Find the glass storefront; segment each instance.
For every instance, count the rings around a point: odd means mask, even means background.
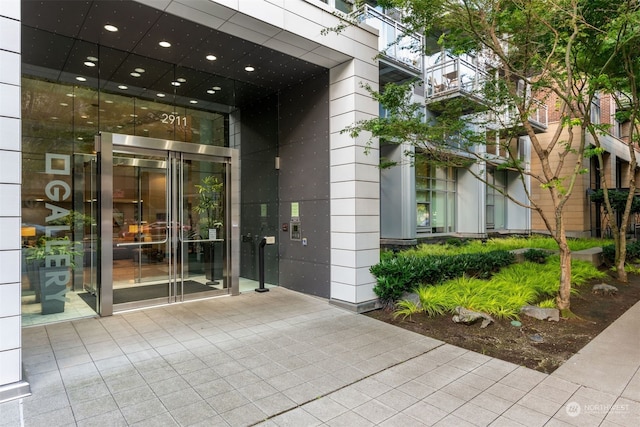
[[[98,263],[99,173],[94,138],[100,131],[189,143],[223,147],[229,146],[228,114],[203,111],[153,100],[102,91],[96,88],[53,82],[24,75],[22,82],[22,155],[22,212],[23,278],[22,301],[23,324],[27,325],[96,314],[97,306]],[[129,153],[114,154],[113,200],[114,289],[158,285],[164,301],[171,296],[214,292],[228,285],[210,286],[206,284],[217,282],[213,268],[222,269],[223,233],[225,164],[205,158],[179,159],[180,168],[173,173],[165,151],[160,158]],[[222,204],[215,212],[215,227],[204,223],[213,210],[197,212],[199,189],[206,177],[216,178],[220,184],[217,192],[209,194]],[[180,182],[189,188],[182,193],[185,200],[171,202],[189,211],[186,224],[168,223],[168,195],[175,193]],[[182,272],[179,290],[168,275],[171,269],[175,277],[177,267],[168,262],[184,256],[186,272]],[[173,227],[179,230],[172,237],[181,239],[174,248],[169,238]],[[141,296],[129,296],[114,302],[130,302]],[[195,282],[203,285],[185,290]],[[191,276],[202,276],[200,283]],[[215,238],[208,234],[220,230]],[[157,296],[149,294],[144,298],[151,299]],[[138,237],[140,244],[133,242]]]

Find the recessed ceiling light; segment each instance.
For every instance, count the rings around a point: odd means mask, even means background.
[[[81,76],[77,76],[76,79],[78,81],[79,81],[83,82],[87,80],[86,78]]]
[[[166,95],[162,93],[159,93],[155,96],[161,97],[161,98],[166,96]]]
[[[216,91],[218,91],[222,89],[218,86],[215,86],[211,88]]]
[[[118,28],[117,27],[113,25],[108,24],[104,26],[104,29],[110,32],[117,32],[118,30]]]
[[[206,56],[206,59],[210,61],[214,61],[217,60],[217,57],[213,55],[212,56],[211,54]]]
[[[135,68],[134,71],[140,73],[144,73],[145,71],[145,69],[141,68]]]
[[[255,68],[251,66],[246,66],[245,69],[245,71],[250,72],[256,71],[255,70]]]
[[[118,128],[122,128],[124,126],[120,125],[115,126]]]
[[[104,102],[108,104],[111,104],[115,101],[109,100],[105,100]]]
[[[133,77],[140,77],[141,75],[140,73],[136,72],[132,72],[129,74]]]
[[[216,92],[212,89],[210,89],[206,91],[208,92],[206,93],[211,94],[215,94]]]
[[[93,56],[88,56],[86,59],[89,61],[94,62],[98,62],[98,58]]]
[[[94,122],[92,121],[88,121],[85,123],[90,124],[94,124]]]
[[[125,85],[119,85],[118,88],[122,90],[126,90],[129,88]]]
[[[83,137],[78,137],[77,139],[81,141],[83,140]]]
[[[181,85],[181,83],[176,81],[172,81],[171,83],[173,86],[177,86],[176,87]]]
[[[69,105],[68,104],[63,102],[61,102],[60,105],[65,107]]]
[[[192,104],[196,104],[199,102],[196,100],[190,100],[189,102]]]
[[[72,97],[72,98],[76,96],[75,94],[71,93],[67,93],[66,96],[68,97]]]
[[[87,119],[89,117],[86,115],[81,115],[80,117],[84,119]]]
[[[166,48],[167,48],[171,47],[171,43],[170,43],[166,41],[160,41],[159,44],[161,47]]]
[[[93,62],[89,61],[85,61],[84,64],[85,66],[90,67],[94,67],[97,65]]]
[[[178,82],[185,83],[186,81],[186,79],[181,77],[176,79]]]

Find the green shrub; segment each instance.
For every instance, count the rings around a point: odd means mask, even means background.
[[[436,284],[465,275],[476,277],[485,278],[514,262],[514,255],[507,251],[495,251],[487,253],[471,253],[448,256],[422,256],[398,254],[397,256],[383,260],[370,268],[370,272],[376,277],[377,281],[374,291],[384,305],[392,304],[400,298],[403,292],[411,291],[419,284]]]
[[[640,241],[636,241],[632,242],[627,242],[626,249],[626,260],[630,262],[637,259],[640,259]],[[615,245],[611,244],[602,246],[603,252],[603,257],[607,263],[612,264],[615,262]]]
[[[538,306],[542,308],[557,308],[556,300],[553,298],[549,298],[538,303]]]
[[[531,248],[523,253],[525,260],[536,263],[540,264],[544,264],[549,256],[549,252],[543,249],[539,249]]]
[[[508,266],[492,276],[490,280],[486,280],[465,276],[455,278],[434,286],[422,285],[416,291],[421,305],[398,302],[398,315],[409,315],[421,311],[430,316],[438,315],[453,311],[457,305],[473,310],[487,313],[497,318],[518,318],[521,306],[534,304],[543,299],[541,306],[555,304],[554,299],[558,291],[560,270],[558,256],[551,256],[546,264],[537,264],[528,261]],[[573,260],[572,265],[572,281],[577,287],[593,278],[602,278],[605,274],[586,261]],[[577,292],[577,288],[573,287],[572,293]]]
[[[412,315],[423,311],[419,304],[413,301],[409,300],[402,300],[397,302],[396,309],[394,312],[394,318],[401,316],[403,317],[403,320]]]

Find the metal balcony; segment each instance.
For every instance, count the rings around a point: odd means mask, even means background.
[[[519,130],[519,134],[523,135],[527,133],[522,125],[520,116],[513,106],[510,108],[506,108],[501,111],[492,111],[489,115],[489,127],[497,130],[500,129]],[[545,104],[535,99],[531,99],[529,115],[528,120],[532,127],[535,133],[541,133],[546,131],[548,127],[548,106]]]
[[[441,53],[430,58],[433,60],[434,64],[425,68],[425,95],[427,105],[446,102],[446,100],[463,96],[476,104],[483,105],[483,100],[482,89],[489,76],[481,67],[465,59],[447,54]]]
[[[378,48],[384,61],[399,67],[404,70],[410,72],[409,76],[418,76],[422,71],[422,47],[423,39],[421,35],[415,34],[407,34],[406,28],[400,23],[390,17],[368,5],[365,5],[354,13],[358,20],[378,30],[379,31],[378,44]],[[389,79],[389,81],[396,81],[399,79]]]

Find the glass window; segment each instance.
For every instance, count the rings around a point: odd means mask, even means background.
[[[507,176],[505,171],[487,170],[487,177],[486,204],[486,229],[506,229],[506,196],[503,194],[506,194]]]
[[[416,195],[417,229],[419,233],[449,233],[455,231],[455,204],[456,196],[455,169],[450,167],[443,168],[434,166],[424,159],[416,158]]]

